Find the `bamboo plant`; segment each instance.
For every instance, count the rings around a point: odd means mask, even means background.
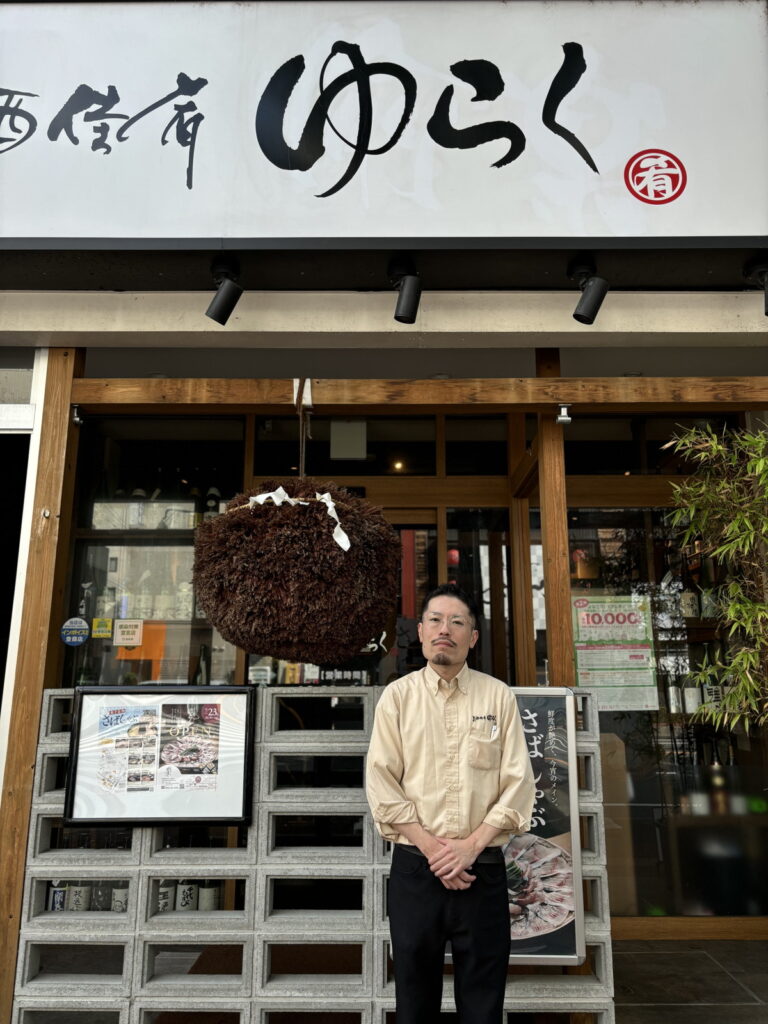
[[[725,640],[719,656],[704,661],[698,670],[688,674],[694,683],[721,682],[724,695],[720,703],[703,703],[696,715],[718,728],[732,728],[740,723],[748,728],[750,723],[762,725],[768,721],[768,428],[751,431],[726,429],[717,434],[709,425],[690,429],[678,435],[667,444],[683,457],[694,471],[684,483],[673,485],[675,509],[668,515],[671,525],[677,530],[685,547],[700,539],[703,553],[711,556],[720,570],[714,596],[719,633]]]

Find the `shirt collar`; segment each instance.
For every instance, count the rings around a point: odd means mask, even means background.
[[[438,675],[429,662],[425,667],[424,674],[425,681],[433,697],[437,694],[442,677]],[[469,690],[469,686],[470,670],[465,662],[456,676],[455,680],[459,689],[463,694],[467,694]]]

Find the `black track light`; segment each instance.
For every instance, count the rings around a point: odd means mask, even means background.
[[[574,311],[573,316],[577,322],[587,325],[593,324],[609,289],[608,281],[603,278],[596,276],[595,264],[590,257],[580,256],[573,260],[568,266],[568,277],[572,280],[576,281],[582,292],[581,296]]]
[[[753,260],[746,264],[743,270],[743,275],[747,281],[763,289],[765,297],[765,303],[764,307],[765,315],[768,316],[768,257],[764,256]]]
[[[388,274],[392,286],[398,290],[398,296],[394,315],[394,319],[398,322],[408,324],[415,323],[418,311],[421,293],[421,284],[419,276],[412,261],[406,257],[399,257],[392,260],[389,265]]]
[[[244,290],[241,286],[236,283],[239,272],[238,262],[232,258],[219,258],[212,262],[211,271],[217,290],[206,311],[207,316],[222,325],[226,324]]]

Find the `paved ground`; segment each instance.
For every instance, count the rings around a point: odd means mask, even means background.
[[[759,1024],[768,1024],[768,942],[748,941],[704,941],[698,942],[656,941],[614,942],[616,1024]]]

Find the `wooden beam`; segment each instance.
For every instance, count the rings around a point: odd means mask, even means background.
[[[532,468],[531,487],[537,484],[537,458],[526,451],[526,418],[524,414],[516,412],[507,415],[507,458],[510,481],[509,534],[510,556],[510,590],[514,656],[510,671],[512,684],[520,686],[535,685],[536,677],[530,551],[530,511],[528,501],[518,494]]]
[[[717,916],[675,917],[671,916],[655,917],[613,917],[610,922],[613,941],[642,940],[720,940],[724,941],[739,940],[768,941],[768,917],[733,917]]]
[[[550,685],[571,686],[576,682],[575,674],[570,597],[570,567],[565,479],[563,428],[554,421],[554,415],[543,415],[539,421],[539,487],[547,632],[548,674]]]
[[[0,903],[0,1020],[10,1020],[13,997],[34,772],[43,689],[59,684],[55,677],[61,645],[53,636],[59,625],[68,545],[78,428],[72,425],[70,412],[72,381],[83,360],[75,349],[50,349],[43,404],[39,458],[34,493],[32,525],[13,696],[12,721],[6,757],[5,785],[0,812],[0,859],[4,872]]]
[[[514,686],[530,686],[536,684],[536,673],[530,552],[529,502],[525,499],[513,498],[510,503],[510,552],[514,657],[513,676]]]
[[[510,475],[510,491],[513,497],[527,498],[535,491],[538,484],[538,439],[534,438],[530,448],[525,450]]]
[[[454,476],[448,477],[392,475],[373,477],[339,476],[334,474],[331,479],[340,486],[364,487],[366,499],[374,505],[404,509],[434,506],[463,507],[477,507],[481,494],[483,507],[506,507],[509,502],[509,482],[506,476]],[[258,477],[253,485],[259,488],[267,477]]]
[[[496,678],[508,680],[511,668],[507,656],[508,643],[507,610],[505,606],[504,593],[505,578],[502,549],[502,540],[503,534],[491,529],[488,533],[488,561],[490,592],[489,597],[491,612],[491,624],[492,672]]]
[[[639,475],[623,476],[590,476],[566,476],[567,503],[569,508],[588,507],[620,507],[624,508],[659,507],[672,507],[672,485],[682,483],[688,478],[684,476]]]
[[[679,411],[682,405],[703,411],[768,408],[768,377],[558,378],[557,377],[438,380],[312,380],[313,400],[316,412],[348,411],[351,405],[357,412],[394,406],[422,412],[472,405],[507,413],[511,405],[534,411],[552,408],[559,402],[567,403],[582,413],[618,411],[629,405],[636,411]],[[252,410],[254,406],[293,410],[292,380],[249,379],[86,379],[76,381],[71,399],[86,409],[127,407],[137,410],[172,413],[191,407],[205,405],[224,410]]]

